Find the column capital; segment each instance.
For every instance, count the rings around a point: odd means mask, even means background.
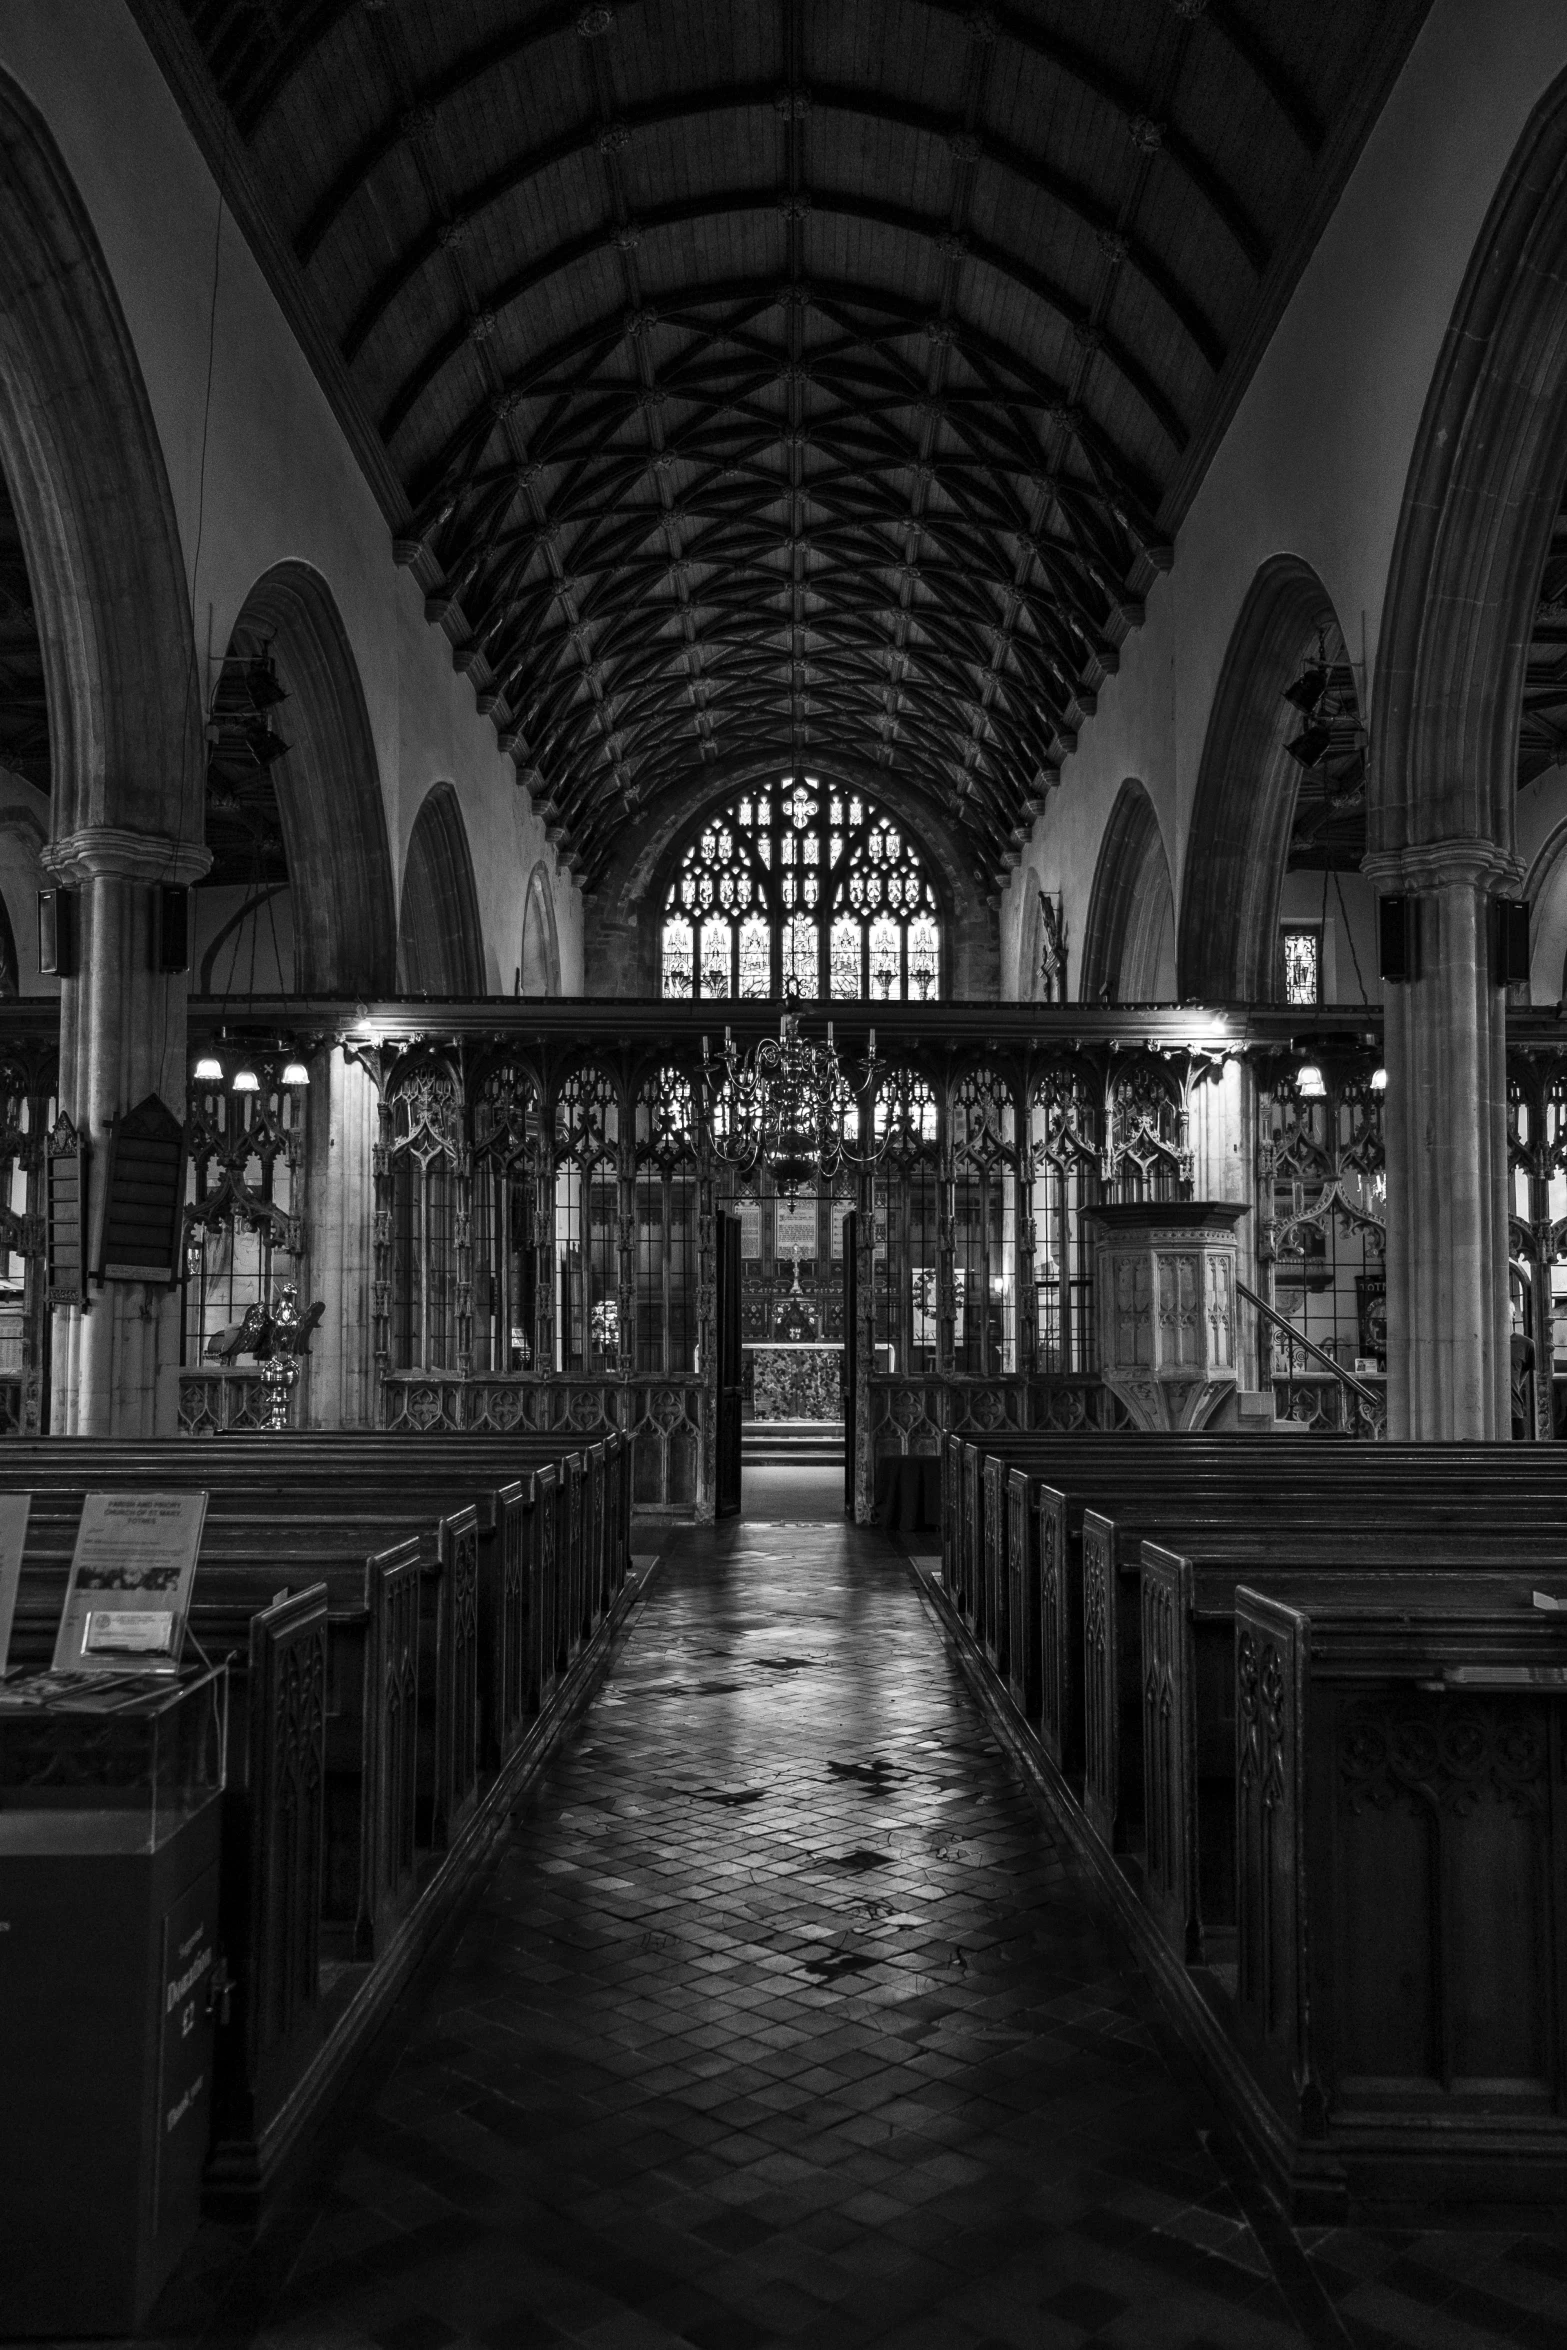
[[[212,865],[212,853],[204,844],[110,826],[89,826],[48,842],[38,854],[43,869],[61,882],[78,885],[100,878],[169,885],[188,885],[200,879]]]
[[[1363,858],[1360,870],[1382,892],[1418,894],[1456,886],[1468,886],[1495,894],[1520,884],[1526,867],[1517,855],[1486,839],[1464,837],[1370,852]]]

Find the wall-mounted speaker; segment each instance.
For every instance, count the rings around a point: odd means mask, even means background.
[[[1527,984],[1530,974],[1530,906],[1528,901],[1498,898],[1491,901],[1492,938],[1492,974],[1494,983],[1500,986]]]
[[[38,891],[38,961],[41,975],[63,978],[76,976],[78,968],[78,897],[75,891],[59,887]]]
[[[1381,896],[1378,906],[1379,972],[1384,983],[1405,984],[1421,976],[1420,948],[1421,944],[1420,901],[1417,896]]]
[[[190,965],[190,916],[191,892],[184,886],[159,885],[155,890],[153,909],[152,969],[158,974],[171,975],[187,972]]]

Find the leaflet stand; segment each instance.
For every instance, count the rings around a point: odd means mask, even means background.
[[[115,1494],[89,1493],[85,1498],[53,1661],[54,1673],[103,1673],[177,1677],[208,1498],[205,1490]]]
[[[223,1666],[176,1675],[42,1674],[0,1690],[0,1892],[7,1998],[0,2006],[0,2078],[5,2084],[5,2124],[0,2130],[0,2304],[7,2336],[127,2335],[137,2329],[197,2227],[203,2166],[212,2126],[215,2037],[225,1978],[220,1945],[220,1835],[227,1724],[227,1672]]]

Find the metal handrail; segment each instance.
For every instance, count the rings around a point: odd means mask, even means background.
[[[1341,1383],[1375,1411],[1383,1409],[1382,1398],[1346,1371],[1323,1349],[1307,1338],[1246,1284],[1237,1278],[1236,1286],[1239,1294],[1270,1322],[1277,1326],[1294,1345],[1298,1345],[1315,1358]]]

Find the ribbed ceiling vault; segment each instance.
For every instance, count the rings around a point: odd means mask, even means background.
[[[178,0],[270,216],[403,486],[397,549],[587,886],[628,815],[699,780],[702,763],[765,751],[783,764],[873,759],[955,816],[987,883],[1008,868],[1169,555],[1174,525],[1427,5],[1420,0],[1040,0],[1012,9],[930,0],[638,0],[537,9],[516,0]],[[174,0],[134,0],[149,29]]]

